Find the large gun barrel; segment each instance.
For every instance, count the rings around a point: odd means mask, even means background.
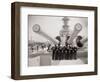
[[[68,44],[72,44],[72,43],[74,39],[77,35],[82,29],[82,25],[79,23],[78,23],[74,26],[74,30],[70,37],[68,41]]]
[[[47,34],[40,29],[40,25],[36,24],[32,27],[33,31],[34,32],[44,37],[50,41],[54,44],[58,44],[57,41],[56,41]]]

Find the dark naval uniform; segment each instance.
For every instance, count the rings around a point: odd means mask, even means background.
[[[52,59],[55,60],[55,49],[56,51],[55,47],[52,47]]]
[[[78,51],[77,47],[74,47],[74,59],[77,59],[77,49]]]

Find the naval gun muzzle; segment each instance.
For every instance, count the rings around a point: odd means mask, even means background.
[[[68,40],[68,44],[72,44],[74,39],[75,39],[75,36],[76,38],[78,34],[82,29],[82,25],[79,23],[77,23],[74,27],[74,31],[73,32]]]
[[[39,24],[36,24],[32,27],[33,31],[34,32],[40,35],[41,36],[42,36],[47,39],[52,43],[55,45],[57,45],[58,44],[56,40],[55,40],[47,34],[44,32],[42,30]]]

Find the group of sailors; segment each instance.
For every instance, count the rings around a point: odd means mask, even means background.
[[[52,47],[52,59],[55,60],[70,60],[75,59],[76,61],[77,57],[77,49],[78,51],[77,47],[73,46],[75,47],[69,45],[65,46],[62,47],[58,45],[59,46],[54,45],[56,46]]]
[[[47,50],[48,52],[52,52],[52,59],[55,60],[68,60],[77,59],[77,49],[78,51],[77,47],[73,46],[70,45],[66,43],[66,45],[64,46],[62,46],[59,44],[52,47],[51,44],[48,46],[47,45]],[[39,51],[40,47],[38,45],[36,48],[36,51]],[[44,50],[45,46],[41,46],[41,50]],[[33,47],[32,46],[32,51],[34,51]]]

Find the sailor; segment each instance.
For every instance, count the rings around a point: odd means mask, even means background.
[[[61,60],[61,53],[62,55],[61,51],[61,47],[59,45],[58,50],[58,59]]]
[[[77,47],[74,47],[74,59],[77,59],[77,49],[78,51]]]
[[[69,47],[65,47],[65,59],[69,59],[68,48]]]
[[[69,59],[72,60],[72,47],[73,46],[69,45]]]
[[[58,60],[58,46],[55,45],[55,55],[54,53],[55,60]]]
[[[73,50],[71,46],[70,48],[70,58],[72,61],[73,57]]]
[[[68,48],[67,47],[63,50],[65,50],[65,60],[68,60],[69,59]]]
[[[57,53],[58,51],[57,57],[58,55],[58,60],[61,60],[61,51],[60,42],[58,45],[58,50]]]
[[[55,60],[55,47],[50,48],[52,49],[52,59]]]
[[[54,59],[55,61],[57,58],[57,46],[55,44],[54,51],[54,55],[53,53]]]
[[[72,47],[71,51],[72,59],[74,59],[75,54],[74,47]]]
[[[63,54],[64,56],[63,51],[63,47],[60,47],[60,56],[62,61],[63,59]]]
[[[65,54],[66,56],[65,51],[65,47],[66,49],[65,45],[63,48],[62,46],[62,55],[61,56],[63,61],[65,58]]]

